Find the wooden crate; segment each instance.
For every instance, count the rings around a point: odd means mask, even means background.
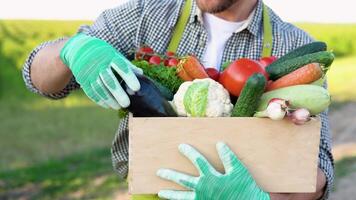
[[[219,171],[223,173],[223,167],[217,153],[215,145],[220,141],[227,143],[249,170],[259,185],[267,192],[293,193],[306,192],[315,192],[321,124],[319,119],[313,120],[302,126],[297,126],[289,121],[273,121],[269,119],[249,118],[135,118],[131,117],[129,121],[129,193],[134,194],[155,194],[162,189],[184,189],[178,185],[164,180],[156,176],[156,171],[161,168],[169,168],[194,175],[198,175],[197,171],[187,158],[180,154],[177,146],[182,143],[190,144],[199,150]]]

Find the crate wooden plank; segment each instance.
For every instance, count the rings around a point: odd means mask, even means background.
[[[184,189],[176,184],[163,180],[156,176],[156,171],[161,168],[169,168],[193,175],[198,175],[197,171],[187,158],[178,153],[178,145],[182,143],[190,144],[199,150],[219,171],[223,173],[223,168],[217,154],[215,145],[219,140],[227,143],[249,170],[257,182],[266,192],[315,192],[321,123],[319,119],[311,121],[302,126],[297,126],[288,121],[273,121],[269,119],[247,118],[130,118],[129,125],[129,190],[131,194],[155,194],[161,189]]]

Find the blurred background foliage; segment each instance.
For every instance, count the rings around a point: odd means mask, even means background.
[[[115,112],[102,109],[94,105],[85,97],[81,91],[74,92],[70,97],[60,101],[52,101],[30,93],[25,87],[21,75],[21,69],[24,62],[31,50],[42,42],[74,34],[80,25],[92,23],[87,21],[29,21],[1,20],[0,25],[0,147],[0,199],[16,199],[25,197],[25,199],[72,199],[95,198],[110,199],[118,196],[126,187],[125,181],[121,181],[113,174],[110,156],[110,146],[117,127],[118,118]],[[338,57],[328,74],[329,88],[334,100],[333,109],[346,102],[356,102],[356,81],[354,77],[356,73],[356,24],[296,24],[317,39],[327,42],[330,48]],[[342,167],[347,168],[345,164],[341,162]],[[355,159],[347,162],[353,162],[355,167]]]

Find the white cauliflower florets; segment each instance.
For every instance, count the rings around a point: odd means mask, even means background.
[[[181,85],[176,94],[174,95],[173,104],[179,116],[188,116],[188,117],[192,116],[191,113],[188,113],[185,107],[184,102],[184,98],[187,91],[190,86],[195,83],[201,83],[205,84],[208,83],[207,101],[205,113],[203,117],[226,117],[230,116],[233,108],[228,91],[219,83],[209,78],[205,79],[197,79],[193,81],[185,82]],[[195,98],[203,98],[200,96],[196,96]],[[193,100],[194,103],[194,98]]]

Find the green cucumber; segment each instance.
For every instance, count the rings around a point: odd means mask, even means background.
[[[305,108],[310,111],[312,115],[316,115],[322,112],[327,109],[331,102],[331,98],[328,91],[322,87],[314,85],[299,85],[295,86],[292,86],[279,89],[268,92],[263,94],[262,96],[257,111],[265,111],[271,99],[275,98],[279,98],[290,101],[290,107],[296,109],[299,108]]]
[[[296,70],[303,66],[304,66],[310,63],[319,63],[327,68],[331,65],[334,59],[334,54],[331,52],[325,51],[321,51],[323,52],[318,52],[290,59],[291,60],[286,60],[282,62],[277,62],[273,63],[266,67],[266,71],[267,71],[271,80],[275,80]]]
[[[325,42],[317,41],[310,43],[299,47],[289,52],[283,56],[281,57],[276,61],[274,62],[281,62],[295,58],[309,54],[327,50],[327,46]]]
[[[232,113],[232,117],[252,117],[256,111],[257,108],[259,104],[260,98],[262,95],[265,89],[266,85],[267,82],[265,77],[261,74],[254,74],[249,78],[244,86],[240,95],[233,109]]]

